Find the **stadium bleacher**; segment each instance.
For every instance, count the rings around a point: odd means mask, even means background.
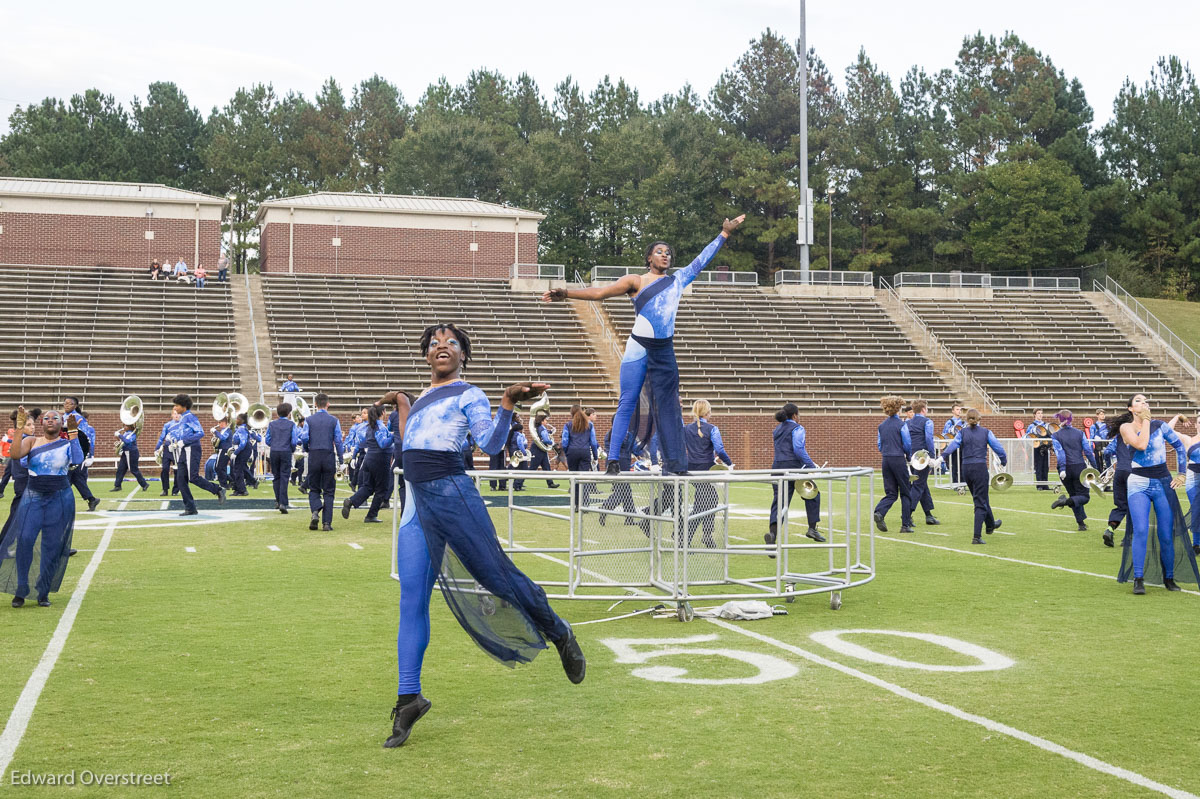
[[[685,406],[700,398],[711,400],[720,413],[772,413],[787,401],[799,403],[803,413],[873,413],[879,410],[879,397],[889,394],[925,398],[935,412],[947,413],[954,396],[952,390],[906,338],[872,297],[787,298],[760,288],[694,286],[680,304],[676,325],[675,348],[680,371],[681,397]],[[635,318],[631,302],[611,299],[604,305],[622,338],[628,334]]]
[[[979,382],[1004,411],[1027,412],[1038,406],[1050,412],[1066,406],[1078,413],[1090,413],[1098,408],[1120,410],[1121,400],[1134,393],[1146,393],[1158,413],[1190,411],[1194,405],[1187,393],[1079,292],[997,291],[992,299],[947,299],[909,298],[908,303]]]
[[[542,303],[536,294],[511,291],[506,280],[448,280],[396,277],[264,274],[262,280],[265,308],[278,380],[290,372],[304,390],[322,390],[342,409],[375,401],[388,388],[418,389],[427,383],[429,370],[418,350],[419,337],[426,325],[452,321],[467,330],[472,339],[472,360],[464,375],[485,390],[494,403],[502,388],[516,381],[535,378],[549,383],[559,411],[569,402],[580,401],[605,412],[615,408],[616,393],[570,305]]]
[[[234,388],[238,375],[230,285],[210,281],[203,291],[174,281],[150,281],[144,271],[125,268],[0,265],[0,283],[6,291],[6,322],[0,328],[0,406],[15,407],[19,402],[57,400],[66,394],[77,395],[88,407],[116,409],[126,395],[138,394],[148,408],[168,408],[171,397],[182,391],[203,399]]]

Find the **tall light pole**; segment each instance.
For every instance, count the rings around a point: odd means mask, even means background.
[[[807,57],[806,34],[806,7],[805,0],[800,0],[800,152],[800,200],[802,210],[800,216],[803,221],[799,228],[801,283],[808,284],[809,279],[811,235],[807,231],[812,230],[811,207],[808,198],[808,162],[807,119]]]
[[[832,252],[832,209],[833,183],[827,184],[828,210],[828,246],[827,255],[828,269],[833,270]]]

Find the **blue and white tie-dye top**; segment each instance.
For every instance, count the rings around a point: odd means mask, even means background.
[[[403,452],[421,450],[453,453],[459,457],[469,432],[481,450],[489,454],[500,452],[506,443],[513,413],[501,407],[493,420],[490,403],[481,389],[463,380],[426,390],[413,404],[406,421],[403,439]]]
[[[1186,472],[1187,456],[1181,440],[1178,435],[1160,420],[1150,420],[1149,440],[1145,450],[1132,449],[1132,465],[1134,473],[1146,476],[1166,476],[1170,473],[1166,468],[1166,444],[1170,443],[1176,452],[1178,469],[1180,473]]]
[[[637,316],[632,329],[632,334],[639,337],[665,339],[673,336],[678,305],[684,290],[713,259],[727,237],[719,234],[690,264],[674,273],[659,278],[642,289],[632,299]]]
[[[59,439],[34,448],[20,462],[28,470],[29,487],[34,490],[44,491],[59,490],[70,486],[67,477],[70,465],[80,465],[85,459],[77,437],[69,439]]]

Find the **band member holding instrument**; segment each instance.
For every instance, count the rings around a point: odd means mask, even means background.
[[[276,409],[277,418],[268,425],[265,437],[265,443],[269,449],[269,453],[276,507],[283,514],[287,514],[289,509],[288,492],[289,479],[294,450],[299,444],[299,429],[291,419],[292,408],[289,403],[281,402]]]
[[[623,443],[645,381],[649,378],[657,417],[654,421],[665,455],[665,473],[686,473],[686,452],[683,440],[683,426],[679,394],[679,377],[673,345],[676,312],[684,290],[713,259],[726,240],[744,222],[745,214],[724,221],[721,233],[686,267],[673,274],[667,272],[674,260],[674,251],[668,243],[661,241],[652,242],[646,253],[647,274],[628,274],[610,285],[580,289],[554,289],[543,294],[544,301],[575,299],[596,301],[623,295],[631,297],[637,315],[622,360],[620,375],[620,396],[613,422],[613,443]],[[619,467],[616,459],[609,468],[615,473]]]
[[[1104,452],[1110,436],[1108,427],[1105,421],[1106,415],[1104,409],[1097,409],[1096,414],[1096,420],[1091,427],[1089,437],[1097,463],[1097,468],[1103,473],[1109,466],[1108,459]]]
[[[121,450],[118,456],[115,479],[115,487],[110,491],[120,491],[126,471],[133,476],[143,492],[148,489],[148,483],[142,474],[139,467],[140,455],[137,442],[138,436],[135,424],[127,424],[122,431],[115,433],[121,445]]]
[[[230,486],[230,478],[229,480],[231,454],[234,444],[233,432],[229,427],[228,419],[224,418],[218,421],[216,425],[210,430],[212,437],[217,457],[216,466],[216,480],[221,487],[227,490]]]
[[[880,532],[887,532],[885,521],[886,514],[899,497],[901,503],[902,519],[908,519],[908,525],[902,524],[900,532],[913,532],[911,525],[911,491],[908,478],[908,460],[913,452],[908,426],[897,416],[903,403],[902,398],[888,395],[880,400],[881,407],[887,418],[878,426],[877,449],[881,452],[884,488],[884,495],[875,508],[872,519]],[[956,413],[961,414],[961,406],[954,405]]]
[[[100,505],[100,499],[93,494],[88,486],[88,469],[95,456],[95,431],[84,416],[77,397],[67,396],[63,403],[63,418],[60,426],[65,427],[68,419],[74,419],[79,432],[78,439],[84,457],[81,463],[68,471],[69,481],[88,504],[88,510],[93,511]]]
[[[173,431],[167,438],[167,446],[174,444],[180,448],[176,463],[175,480],[183,501],[185,509],[181,516],[197,515],[198,511],[192,496],[190,486],[194,485],[217,496],[219,504],[225,504],[226,492],[224,488],[204,478],[200,471],[203,465],[201,446],[204,431],[195,415],[191,412],[192,400],[188,394],[178,394],[173,399],[174,410],[179,414],[180,419]]]
[[[1187,582],[1200,583],[1194,552],[1188,540],[1186,525],[1175,490],[1185,483],[1188,458],[1184,443],[1170,426],[1152,418],[1151,407],[1143,394],[1131,396],[1127,407],[1133,418],[1114,431],[1132,449],[1132,472],[1127,482],[1130,525],[1132,529],[1123,543],[1123,558],[1117,582],[1126,582],[1131,573],[1134,579],[1133,594],[1145,594],[1144,579],[1148,567],[1154,574],[1161,565],[1162,584],[1169,591],[1181,591],[1174,578],[1177,566],[1182,564],[1185,572],[1179,577]],[[1175,450],[1179,475],[1172,480],[1167,464],[1166,446],[1169,442]],[[1150,542],[1150,518],[1152,509],[1156,524],[1156,541]],[[1183,538],[1180,547],[1176,548],[1176,537]]]
[[[527,470],[530,457],[528,442],[523,432],[524,428],[523,419],[514,411],[512,427],[505,451],[508,461],[507,467],[512,469],[512,459],[515,457],[519,458],[516,465],[516,470]],[[524,491],[524,479],[515,479],[514,484],[514,491]]]
[[[942,457],[952,454],[961,447],[962,473],[972,495],[974,507],[973,537],[972,544],[981,545],[985,543],[981,534],[985,532],[990,534],[1001,526],[1002,520],[994,517],[989,498],[990,479],[988,469],[988,448],[996,453],[1002,467],[1007,466],[1007,454],[992,432],[980,425],[981,413],[973,408],[967,411],[964,425],[945,449]]]
[[[932,420],[925,415],[929,406],[924,399],[914,399],[911,406],[913,416],[906,422],[914,450],[925,449],[929,454],[931,460],[937,457],[934,440],[934,428]],[[933,516],[934,504],[928,484],[928,479],[933,467],[928,465],[926,468],[915,472],[916,480],[911,483],[912,510],[919,505],[924,511],[926,525],[937,525],[941,523]],[[911,517],[908,526],[912,526]]]
[[[395,435],[381,417],[382,405],[374,405],[368,408],[368,416],[361,445],[365,453],[361,484],[354,494],[343,502],[341,513],[344,519],[349,519],[351,508],[358,508],[370,497],[371,501],[364,523],[380,523],[378,512],[391,496],[391,477],[390,472]]]
[[[570,424],[564,423],[561,438],[561,444],[567,455],[568,471],[593,472],[592,464],[598,457],[598,444],[594,425],[588,418],[584,408],[573,405]],[[589,483],[582,491],[584,495],[582,500],[577,496],[576,501],[585,506],[596,486]],[[619,473],[617,468],[609,468],[608,473]],[[578,482],[576,488],[577,494],[582,490]],[[610,459],[610,463],[616,464],[618,462]]]
[[[1035,444],[1032,456],[1037,490],[1051,491],[1052,489],[1048,483],[1049,453],[1050,449],[1050,431],[1043,419],[1043,408],[1036,408],[1034,412],[1033,420],[1026,429],[1024,437],[1040,439],[1041,443]]]
[[[532,457],[528,465],[531,472],[541,469],[547,472],[553,472],[549,459],[549,453],[553,448],[553,427],[547,422],[548,416],[540,411],[534,418],[531,434],[534,439],[534,445],[531,450]],[[546,482],[548,488],[557,488],[559,484],[548,478]]]
[[[233,489],[235,496],[248,496],[247,483],[247,474],[250,473],[250,478],[253,482],[253,476],[250,472],[250,457],[253,451],[248,424],[247,414],[243,413],[236,416],[236,428],[232,434],[233,443],[231,449],[233,461],[231,471],[231,477]]]
[[[169,496],[171,492],[171,475],[174,471],[175,453],[167,442],[168,437],[175,431],[181,418],[178,412],[172,410],[171,419],[164,424],[156,445],[155,450],[161,462],[160,483],[162,488],[160,496],[165,497]],[[177,487],[174,493],[178,493]]]
[[[0,590],[13,595],[12,606],[19,609],[30,592],[29,575],[36,559],[38,567],[37,604],[41,607],[50,607],[49,594],[60,588],[70,554],[75,512],[75,505],[68,472],[71,465],[79,466],[85,460],[79,442],[78,417],[66,414],[66,437],[62,438],[64,414],[51,410],[41,415],[42,436],[26,436],[27,414],[23,406],[18,411],[14,432],[13,456],[22,458],[27,472],[27,482],[8,532],[0,543]],[[40,538],[40,549],[34,550]]]
[[[1087,531],[1085,507],[1090,499],[1090,489],[1080,481],[1080,474],[1085,467],[1085,460],[1095,467],[1096,463],[1091,444],[1084,439],[1083,433],[1073,427],[1073,414],[1068,410],[1064,409],[1054,416],[1060,425],[1060,429],[1051,436],[1051,444],[1055,453],[1060,479],[1064,487],[1064,495],[1055,499],[1051,506],[1052,510],[1070,505],[1074,514],[1080,531]]]
[[[774,452],[772,469],[818,469],[806,450],[806,430],[799,422],[799,407],[794,403],[788,402],[774,415],[778,424],[773,433]],[[763,535],[766,544],[775,544],[777,537],[779,520],[788,512],[795,490],[795,480],[788,480],[783,507],[781,512],[777,485],[772,486],[773,498],[769,516],[769,531]],[[821,544],[827,540],[818,532],[821,499],[819,491],[815,497],[804,500],[808,527],[805,536]]]
[[[360,468],[366,452],[362,451],[362,441],[367,419],[369,414],[368,409],[363,409],[360,413],[356,414],[343,440],[343,449],[345,461],[347,465],[347,483],[353,489],[357,489],[360,483]]]
[[[948,440],[954,438],[964,425],[963,415],[963,405],[956,401],[952,407],[952,415],[943,425],[942,436]],[[951,483],[956,484],[960,482],[960,455],[956,458],[950,459],[948,464],[951,475]]]
[[[299,442],[307,448],[309,464],[307,477],[311,517],[309,529],[316,531],[319,517],[324,531],[332,531],[337,464],[342,460],[342,433],[338,419],[328,412],[329,400],[326,394],[318,393],[315,398],[316,411],[304,420],[299,433]]]
[[[553,612],[543,590],[517,569],[500,547],[490,515],[472,479],[462,472],[461,451],[465,434],[469,428],[483,451],[500,451],[507,440],[514,404],[537,397],[549,387],[545,383],[515,384],[506,389],[494,419],[484,392],[461,379],[461,370],[469,361],[472,347],[466,333],[449,324],[427,327],[419,348],[431,369],[431,384],[411,406],[403,396],[396,397],[404,443],[403,468],[409,491],[397,539],[397,571],[400,583],[400,613],[398,635],[398,694],[394,710],[392,733],[383,746],[389,749],[405,743],[414,725],[432,706],[421,694],[421,670],[430,635],[429,603],[435,579],[439,578],[446,601],[463,627],[486,652],[505,663],[529,662],[548,641],[554,642],[570,682],[583,682],[587,663],[569,624]],[[493,595],[490,614],[480,612],[480,597],[457,588],[477,583]]]

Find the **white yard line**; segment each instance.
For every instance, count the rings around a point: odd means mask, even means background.
[[[277,552],[281,551],[279,547],[275,545],[268,545],[267,548],[268,550]]]
[[[358,544],[353,542],[348,542],[348,546],[356,550],[362,550],[363,548],[362,546]]]
[[[0,736],[0,775],[6,774],[34,711],[39,698],[65,645],[88,589],[116,530],[119,519],[113,519],[106,528],[93,557],[85,568],[47,647],[21,693]],[[139,490],[135,487],[124,499],[117,509],[123,509]]]
[[[719,619],[705,618],[704,620],[724,629],[746,636],[786,651],[804,659],[866,682],[901,697],[992,731],[1032,745],[1043,750],[1074,761],[1088,768],[1177,799],[1198,799],[1194,794],[1160,783],[1137,773],[1070,749],[1046,739],[911,691],[903,687],[787,643]]]

